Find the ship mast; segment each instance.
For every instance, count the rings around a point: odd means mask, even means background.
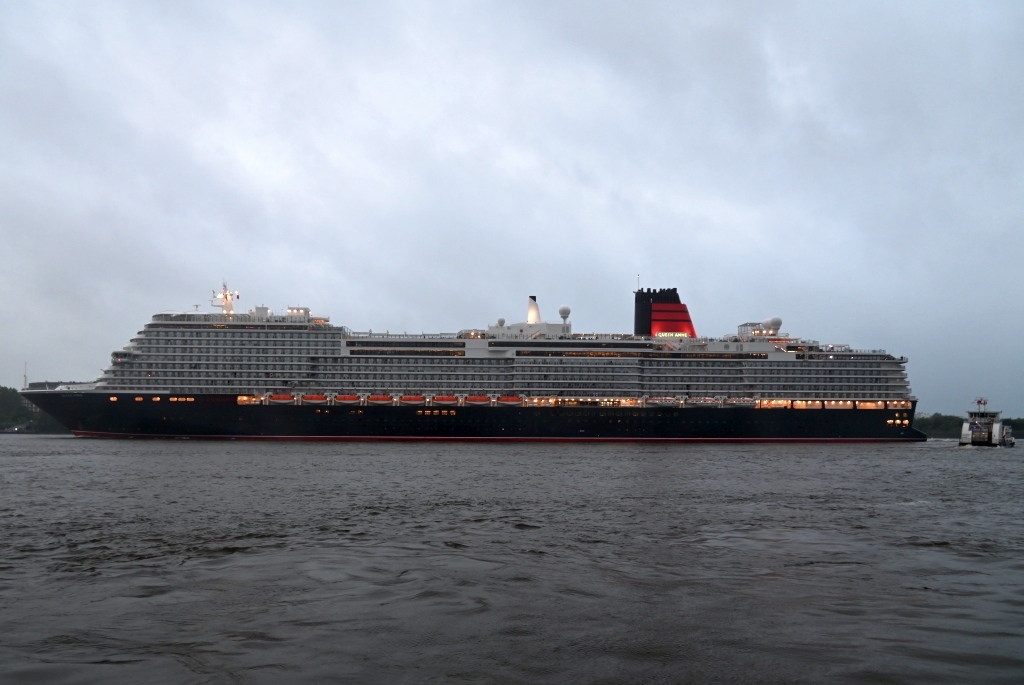
[[[225,281],[222,281],[222,291],[219,293],[213,290],[213,299],[210,303],[214,306],[220,306],[223,315],[234,315],[233,304],[234,299],[240,299],[240,295],[238,291],[229,291]]]

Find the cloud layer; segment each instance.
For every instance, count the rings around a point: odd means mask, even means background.
[[[739,323],[778,314],[791,334],[905,354],[922,410],[960,412],[980,393],[1012,415],[1024,415],[1020,254],[1024,243],[1024,11],[1018,3],[835,4],[407,3],[315,4],[0,4],[0,293],[5,324],[0,335],[0,384],[19,385],[24,361],[31,379],[90,379],[155,311],[204,305],[224,277],[249,305],[304,305],[356,329],[451,330],[524,316],[526,295],[538,295],[544,315],[569,303],[576,330],[629,331],[637,273],[645,286],[679,286],[702,334],[727,334]]]

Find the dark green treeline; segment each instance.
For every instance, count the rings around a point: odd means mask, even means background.
[[[34,433],[64,433],[68,431],[55,420],[46,413],[34,410],[27,405],[14,389],[0,386],[0,431],[12,431],[16,429]]]

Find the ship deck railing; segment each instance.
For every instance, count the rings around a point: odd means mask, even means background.
[[[347,338],[401,339],[415,340],[434,339],[458,339],[459,333],[423,333],[419,334],[399,333],[365,331],[348,331]]]

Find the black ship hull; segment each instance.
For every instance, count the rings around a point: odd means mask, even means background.
[[[107,394],[52,392],[27,392],[23,395],[80,437],[302,440],[462,440],[547,441],[804,442],[876,442],[925,441],[927,436],[912,427],[916,402],[908,410],[707,408],[647,407],[569,407],[477,406],[444,407],[238,404],[236,395],[197,395],[192,402],[170,402],[167,396],[145,395],[140,402],[125,394],[113,402]]]

